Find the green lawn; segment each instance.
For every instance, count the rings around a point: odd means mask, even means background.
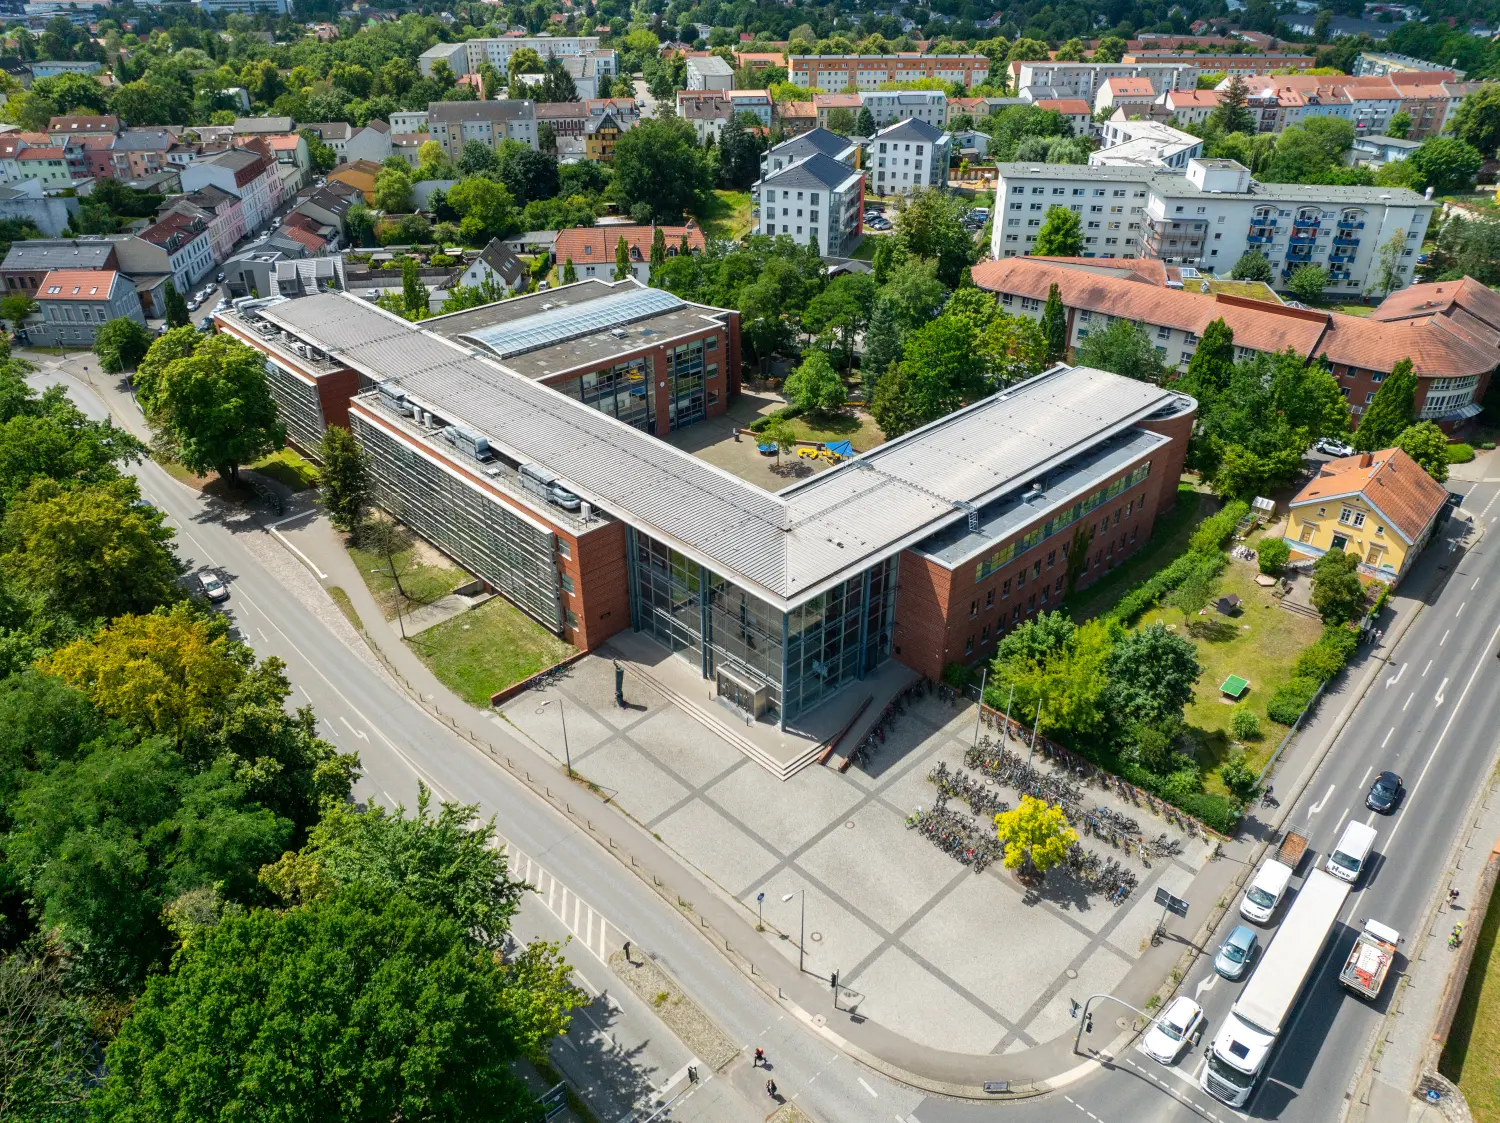
[[[867,232],[863,236],[860,244],[850,256],[853,260],[872,261],[878,244],[877,238],[883,235],[873,235]]]
[[[246,466],[262,475],[273,479],[295,492],[317,486],[319,478],[318,468],[288,447]]]
[[[1217,510],[1221,504],[1217,498],[1184,482],[1179,484],[1176,505],[1156,519],[1151,537],[1145,547],[1124,564],[1116,568],[1103,578],[1069,597],[1064,606],[1075,620],[1082,621],[1102,614],[1112,608],[1121,597],[1153,573],[1169,564],[1186,550],[1188,541],[1199,522]]]
[[[1254,281],[1213,280],[1208,282],[1210,286],[1210,292],[1261,300],[1280,304],[1281,300],[1270,287],[1263,282]],[[1188,291],[1194,291],[1194,282],[1187,281],[1185,285]]]
[[[389,575],[393,561],[401,590],[406,594],[400,601],[401,612],[409,612],[413,607],[433,603],[474,579],[470,575],[424,544],[415,544],[396,553],[393,559],[356,547],[349,548],[350,557],[358,567],[369,590],[388,620],[395,619],[398,599],[397,582]]]
[[[749,193],[715,189],[712,193],[712,198],[702,217],[705,233],[710,237],[737,241],[749,233],[753,227],[752,210],[753,203]]]
[[[808,441],[829,442],[849,440],[856,452],[863,452],[884,443],[886,438],[868,413],[856,410],[833,415],[806,415],[791,419],[790,423],[798,440]]]
[[[1321,636],[1321,622],[1282,610],[1270,591],[1255,584],[1256,564],[1232,559],[1217,582],[1216,595],[1238,594],[1242,606],[1237,616],[1225,617],[1210,609],[1208,615],[1192,617],[1187,632],[1197,647],[1203,672],[1184,716],[1189,728],[1197,732],[1208,791],[1219,793],[1223,791],[1212,771],[1229,753],[1228,722],[1235,707],[1223,699],[1218,687],[1231,673],[1249,680],[1250,688],[1239,700],[1262,720],[1261,738],[1245,745],[1250,766],[1257,770],[1287,730],[1267,717],[1265,707],[1273,692],[1291,678],[1292,667],[1301,651]],[[1182,612],[1165,605],[1145,614],[1140,623],[1141,628],[1160,621],[1181,636],[1185,632]]]
[[[475,609],[444,622],[406,641],[410,647],[444,684],[475,706],[488,706],[493,694],[574,654],[575,648],[550,633],[503,598],[496,597]]]
[[[1345,303],[1341,304],[1329,304],[1321,306],[1329,310],[1343,313],[1351,316],[1366,317],[1372,314],[1377,306],[1360,303]]]
[[[1466,916],[1467,938],[1476,939],[1473,958],[1450,1032],[1439,1061],[1439,1072],[1459,1085],[1464,1094],[1476,1123],[1500,1123],[1500,956],[1496,956],[1497,936],[1500,932],[1500,892],[1492,897],[1482,924],[1476,931],[1473,916]]]

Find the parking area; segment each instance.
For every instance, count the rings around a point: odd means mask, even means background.
[[[901,1035],[936,1048],[976,1053],[1022,1050],[1070,1031],[1070,1002],[1115,987],[1145,950],[1162,910],[1151,899],[1158,885],[1181,895],[1212,854],[1209,845],[1112,792],[1079,783],[1039,756],[1026,766],[1024,745],[971,754],[977,740],[999,732],[977,728],[975,707],[941,702],[933,693],[908,701],[871,757],[843,773],[813,764],[781,783],[712,730],[691,708],[717,702],[674,701],[635,674],[627,675],[627,710],[614,706],[611,660],[590,657],[576,664],[551,686],[519,696],[504,707],[504,719],[562,762],[563,740],[557,708],[541,703],[562,696],[572,763],[691,864],[708,883],[763,924],[768,954],[781,954],[824,979],[838,970],[845,1004]],[[1117,815],[1138,820],[1140,834],[1180,853],[1124,851],[1104,837],[1084,833],[1075,870],[1056,869],[1038,886],[1026,887],[997,860],[977,874],[952,837],[993,838],[993,806],[1018,804],[1016,784],[1039,781],[1079,788],[1065,797],[1083,818],[1109,826]],[[935,780],[946,780],[950,795],[940,803],[937,829],[923,829],[941,795]],[[1128,872],[1136,885],[1124,896],[1115,870]]]

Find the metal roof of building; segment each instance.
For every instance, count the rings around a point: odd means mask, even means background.
[[[970,505],[987,503],[1182,398],[1169,390],[1088,368],[1055,368],[774,495],[520,374],[345,293],[324,294],[279,304],[260,313],[269,320],[380,381],[389,381],[444,418],[483,433],[506,455],[539,463],[559,474],[575,492],[730,579],[752,586],[772,603],[792,605],[968,515]]]

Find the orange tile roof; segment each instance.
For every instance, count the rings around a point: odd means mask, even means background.
[[[1434,316],[1385,321],[1337,315],[1317,348],[1320,356],[1326,355],[1331,362],[1389,372],[1401,360],[1411,358],[1415,374],[1428,377],[1457,377],[1483,374],[1494,370],[1500,361],[1500,334],[1479,324],[1482,334],[1455,323],[1449,317]]]
[[[1107,78],[1106,86],[1112,94],[1129,96],[1150,95],[1154,94],[1154,87],[1150,79],[1144,78],[1122,77]]]
[[[1220,96],[1216,90],[1172,90],[1167,92],[1167,96],[1170,100],[1169,104],[1180,106],[1190,106],[1216,108],[1219,104]]]
[[[1088,102],[1082,99],[1039,99],[1033,103],[1038,108],[1057,112],[1067,115],[1092,115],[1092,110]]]
[[[53,270],[46,275],[34,294],[37,300],[94,300],[107,301],[118,275],[115,271],[99,270]]]
[[[819,109],[844,108],[859,109],[862,105],[860,95],[856,93],[814,93],[813,105]]]
[[[17,156],[17,160],[58,159],[65,159],[65,149],[61,147],[28,147]]]
[[[789,102],[780,106],[780,115],[785,118],[816,117],[816,104],[812,102]]]
[[[1292,507],[1360,495],[1386,519],[1408,544],[1415,544],[1447,500],[1447,491],[1401,449],[1391,448],[1371,453],[1336,459],[1325,464],[1317,477],[1304,487],[1291,502]]]
[[[1456,281],[1416,284],[1390,294],[1372,314],[1372,320],[1393,320],[1419,315],[1446,314],[1460,308],[1500,332],[1500,294],[1469,277]]]
[[[602,225],[591,227],[575,227],[558,232],[553,254],[554,260],[560,262],[571,258],[576,265],[585,262],[613,263],[619,239],[624,238],[634,260],[649,260],[654,231],[659,228],[652,225]],[[676,252],[686,234],[691,249],[702,250],[707,246],[702,229],[695,224],[684,226],[661,226],[669,251]]]

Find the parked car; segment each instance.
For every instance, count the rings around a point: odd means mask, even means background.
[[[222,271],[217,274],[216,281],[219,283],[223,283],[226,277],[226,273]]]
[[[1317,450],[1333,456],[1342,457],[1354,455],[1356,450],[1351,446],[1334,438],[1326,437],[1318,440],[1314,446]]]
[[[371,301],[375,301],[379,299],[380,293],[379,289],[371,289],[366,291],[365,298]]]
[[[1368,794],[1365,802],[1367,808],[1378,813],[1392,813],[1398,807],[1405,792],[1401,777],[1394,772],[1384,771],[1377,777]]]
[[[195,298],[189,300],[187,303],[187,307],[189,311],[194,311],[199,307],[202,302]]]
[[[1258,949],[1258,935],[1246,925],[1237,925],[1231,932],[1215,957],[1214,965],[1217,972],[1231,981],[1240,979],[1247,973]]]
[[[1152,1058],[1165,1065],[1171,1066],[1202,1028],[1204,1021],[1202,1009],[1195,1001],[1184,995],[1177,997],[1155,1021],[1142,1039],[1141,1048]]]
[[[227,586],[218,575],[210,571],[206,571],[199,574],[199,581],[203,594],[212,602],[220,602],[228,599],[229,593]]]

